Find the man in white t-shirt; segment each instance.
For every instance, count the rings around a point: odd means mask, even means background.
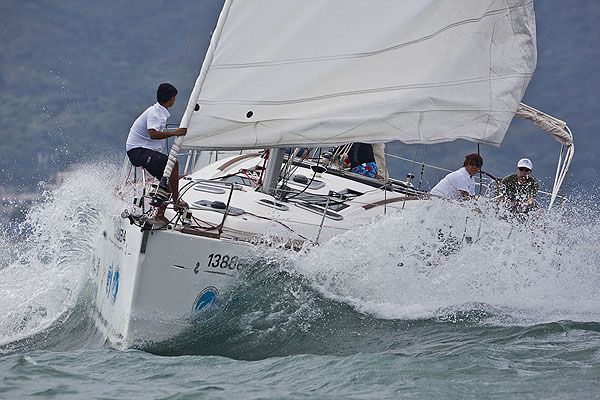
[[[474,153],[466,156],[462,168],[447,175],[430,191],[430,194],[441,197],[457,200],[466,200],[472,198],[475,194],[475,183],[473,176],[479,172],[483,164],[483,158],[478,154]]]
[[[127,154],[132,164],[137,167],[142,167],[159,180],[162,178],[168,158],[162,151],[164,139],[175,136],[181,136],[186,134],[188,128],[179,128],[173,131],[166,131],[167,120],[170,116],[168,109],[174,105],[177,93],[177,89],[169,83],[161,83],[157,90],[157,103],[147,108],[134,122],[129,132],[126,145]],[[176,207],[188,205],[182,202],[178,202],[179,195],[178,188],[179,175],[176,161],[169,180],[169,186]],[[163,210],[156,217],[160,219],[164,219]]]

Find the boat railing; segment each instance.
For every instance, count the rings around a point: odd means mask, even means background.
[[[222,209],[223,215],[221,222],[217,227],[219,234],[222,233],[225,221],[230,212],[231,201],[233,193],[236,188],[236,183],[231,181],[222,180],[200,179],[193,179],[187,178],[183,178],[192,180],[181,189],[180,197],[184,195],[189,190],[192,188],[200,188],[200,191],[204,191],[208,192],[221,194],[225,193],[226,189],[229,189],[229,195],[226,203],[221,203],[220,207],[213,206],[213,208],[218,208]]]
[[[476,180],[476,194],[482,195],[482,196],[495,199],[498,195],[497,188],[498,190],[497,183],[493,178],[479,174]],[[553,192],[539,190],[538,195],[545,199],[547,198],[549,204],[553,203],[555,198],[563,202],[569,199],[564,195],[559,195],[556,189],[553,188]],[[426,168],[433,169],[449,173],[454,171],[449,169],[426,163],[420,163]],[[414,160],[391,154],[387,154],[387,156],[393,158],[412,163],[416,162]],[[568,156],[573,157],[570,152]],[[559,160],[559,165],[561,164],[561,160]],[[561,153],[562,155],[562,148]]]
[[[242,155],[244,151],[208,151],[186,150],[178,153],[186,158],[185,166],[183,171],[184,175],[191,173],[199,167],[218,160],[225,157],[229,157],[233,155]],[[497,182],[495,180],[483,175],[478,175],[476,181],[476,193],[487,198],[494,199],[498,194]],[[421,188],[413,186],[410,173],[406,181],[389,178],[388,181],[396,192],[400,192],[409,195],[421,196],[427,192]],[[432,169],[448,173],[452,172],[452,170],[427,163],[420,162],[393,154],[387,153],[386,157],[397,159],[408,162],[419,164],[423,170],[428,169]],[[309,151],[309,153],[315,153],[308,157],[288,157],[287,160],[294,159],[294,164],[313,163],[320,163],[319,156],[313,151]],[[350,177],[355,177],[353,173],[343,169],[330,161],[328,164],[328,172],[338,173]],[[564,195],[559,195],[544,191],[539,191],[538,194],[545,199],[554,197],[563,201],[567,199]],[[377,180],[357,176],[356,179],[360,180],[373,186],[384,185]],[[323,203],[327,202],[327,196],[325,196],[317,203]],[[319,208],[319,212],[323,212],[322,204],[318,204]],[[343,145],[338,152],[344,152]],[[331,204],[336,206],[336,201]]]
[[[223,215],[223,217],[218,229],[219,234],[221,234],[223,230],[224,224],[226,219],[229,214],[229,211],[231,200],[235,186],[234,183],[224,182],[225,183],[230,187],[230,190],[228,198],[226,205],[225,211]]]
[[[148,174],[144,168],[133,166],[127,156],[125,156],[121,175],[120,184],[116,189],[119,194],[129,202],[131,201],[129,197],[131,195],[133,198],[133,205],[142,209],[143,214],[145,211],[145,198],[150,191],[153,184],[157,184],[158,182],[152,175]]]

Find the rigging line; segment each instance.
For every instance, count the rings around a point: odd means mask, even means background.
[[[310,152],[312,149],[313,148],[308,148],[308,156],[306,152],[304,152],[302,156],[297,158],[300,158],[300,162],[306,161],[306,160],[310,158]],[[287,180],[286,178],[286,182],[296,171],[300,166],[300,164],[296,164],[290,171]],[[319,147],[319,156],[321,153],[321,151]],[[319,164],[319,160],[317,160],[317,165]],[[315,148],[315,152],[316,154],[316,150]]]
[[[309,181],[306,185],[300,192],[296,193],[292,196],[286,198],[286,200],[288,200],[294,198],[303,193],[308,189],[314,180],[315,176],[316,177],[317,172],[315,169],[313,172],[313,175]],[[317,163],[317,168],[319,165],[319,163],[321,155],[321,148],[319,148],[319,155]]]
[[[327,198],[327,202],[324,208],[321,221],[319,228],[319,230],[316,238],[315,243],[318,244],[320,236],[328,209],[329,209],[330,197],[329,195]]]
[[[414,158],[412,164],[413,162],[411,173],[414,177],[414,169],[416,165],[416,157],[417,159],[420,144],[417,144]]]
[[[453,172],[453,170],[440,167],[429,164],[426,164],[427,167],[443,171],[448,172]],[[391,154],[388,154],[389,157],[398,159],[409,162],[413,162],[413,160],[399,156]]]
[[[197,218],[193,216],[192,217],[192,218],[197,225],[196,227],[193,226],[189,228],[195,229],[210,230],[218,229],[217,228],[218,226],[211,223]],[[209,225],[208,227],[200,225],[200,222]]]
[[[288,158],[284,166],[284,170],[280,173],[281,179],[281,183],[282,185],[286,185],[292,175],[294,171],[292,168],[293,159],[296,155],[297,154],[299,149],[298,148],[294,148],[293,152],[290,147],[290,153],[288,154]]]
[[[410,184],[412,186],[411,182],[414,177],[414,169],[416,165],[416,157],[417,159],[420,144],[417,144],[414,159],[413,159],[411,172],[407,175],[406,183],[407,187],[406,193],[408,196],[408,188]],[[406,203],[406,199],[402,205],[402,209],[404,209]],[[386,152],[386,156],[387,158],[387,154]]]
[[[185,184],[179,191],[179,196],[175,199],[173,195],[173,206],[175,207],[181,200],[184,194],[193,187],[197,183],[192,180],[191,181]]]
[[[276,219],[262,216],[246,211],[245,214],[253,216],[257,218],[266,220],[277,223],[281,225],[293,233],[299,236],[299,237],[312,243],[314,243],[313,241],[296,232],[291,228],[282,222]]]
[[[484,174],[493,180],[497,182],[503,180],[500,178],[498,178],[487,172],[480,170],[480,173]]]
[[[482,182],[483,178],[481,169],[480,167],[479,174],[479,195],[481,195],[482,189]],[[480,145],[481,144],[477,143],[477,153],[480,158],[481,158],[480,151]]]
[[[188,41],[185,54],[183,63],[181,68],[180,75],[177,88],[178,87],[180,87],[182,82],[183,75],[184,69],[189,51],[190,46],[192,38],[198,15],[201,2],[201,0],[198,0],[197,6],[194,18],[192,27]]]
[[[388,173],[387,166],[387,147],[385,143],[383,144],[385,168],[383,172],[384,178],[384,215],[386,215],[387,211],[387,196],[388,184],[388,180],[387,171]]]
[[[320,200],[324,200],[331,197],[329,195],[314,193],[308,193],[308,196],[312,196],[312,198],[303,197],[298,200],[306,202],[320,206],[323,206],[316,201]],[[347,200],[334,200],[338,204],[345,204],[349,202],[353,204],[361,205],[367,205],[372,204],[372,200],[367,202],[358,200],[357,201],[355,197]],[[397,193],[401,193],[406,195],[410,195],[419,196],[427,194],[418,192],[415,190],[409,190],[404,192],[394,192]],[[303,193],[296,191],[279,189],[280,192],[285,193],[294,194],[294,198],[295,197]],[[381,186],[365,192],[362,194],[372,194],[377,192],[383,188]],[[295,204],[296,200],[289,203]],[[293,197],[287,198],[285,200],[292,198]]]
[[[422,164],[421,169],[419,184],[417,189],[420,190],[421,190],[422,183],[423,181],[424,171],[426,164],[426,158],[428,146],[426,143],[424,151],[423,160]]]
[[[146,195],[147,189],[146,174],[144,169],[142,168],[141,174],[142,176],[142,197],[145,197]],[[142,202],[142,212],[145,212],[145,202]],[[151,209],[147,210],[150,211],[150,210]]]
[[[556,197],[560,197],[561,201],[560,200],[560,205],[563,206],[565,197],[565,193],[567,180],[567,173],[566,175],[565,173],[564,178],[562,185],[562,194],[559,196]],[[566,160],[569,150],[570,149],[566,149],[565,154],[565,160]],[[564,144],[561,148],[561,155],[563,152],[563,148],[565,147]],[[558,196],[558,191],[557,194]]]
[[[338,159],[344,152],[344,150],[348,144],[344,144],[339,146],[335,147],[331,150],[331,158],[326,162],[325,167],[328,168],[332,166],[339,166],[341,170],[341,165],[338,165]]]

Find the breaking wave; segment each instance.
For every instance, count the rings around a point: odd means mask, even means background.
[[[593,239],[598,233],[596,212],[576,204],[551,212],[536,213],[523,220],[515,220],[498,214],[494,208],[479,204],[477,208],[437,201],[419,203],[412,209],[376,218],[370,225],[357,228],[305,253],[281,252],[269,249],[245,273],[221,309],[209,318],[168,342],[150,346],[146,350],[160,354],[218,354],[234,358],[251,359],[298,354],[354,354],[358,352],[378,352],[401,348],[407,352],[433,348],[450,337],[473,337],[493,341],[504,335],[519,337],[575,330],[593,335],[600,327],[600,305],[597,292],[600,282],[600,256]]]
[[[514,219],[507,215],[499,215],[494,207],[457,205],[438,199],[418,204],[413,208],[379,218],[370,225],[358,228],[334,239],[307,254],[293,257],[290,264],[295,272],[307,278],[323,296],[350,304],[358,311],[387,319],[422,319],[444,317],[467,310],[492,310],[496,323],[538,323],[563,320],[600,321],[600,300],[597,289],[600,285],[600,255],[595,238],[600,234],[600,226],[597,213],[589,200],[582,203],[573,202],[561,209],[533,213],[525,219]]]
[[[91,260],[93,237],[98,230],[104,213],[118,209],[118,205],[112,193],[111,178],[118,175],[116,167],[111,165],[97,166],[83,165],[68,173],[61,184],[43,192],[38,203],[29,210],[24,221],[18,224],[13,232],[3,230],[1,238],[2,242],[0,258],[0,291],[2,299],[0,303],[0,347],[15,343],[42,333],[67,321],[73,312],[83,307],[76,307],[86,282]]]

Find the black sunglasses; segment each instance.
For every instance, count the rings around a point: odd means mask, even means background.
[[[531,170],[529,168],[523,167],[518,167],[518,170],[522,172],[530,172]]]
[[[470,166],[474,166],[478,168],[481,168],[481,164],[474,162],[469,162],[468,165]]]

